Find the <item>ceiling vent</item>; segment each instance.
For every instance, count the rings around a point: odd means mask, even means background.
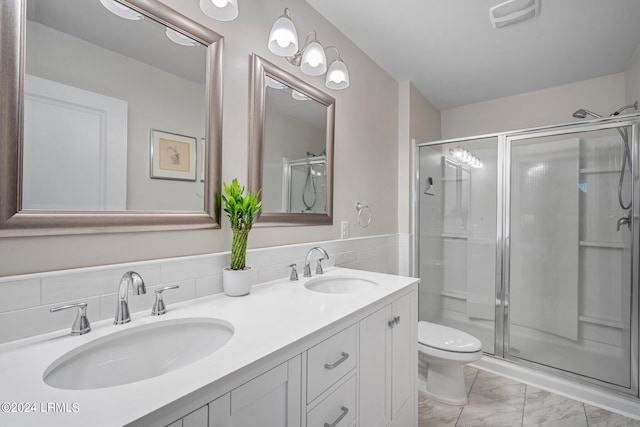
[[[540,0],[509,0],[490,8],[490,19],[493,27],[497,29],[523,21],[534,17],[538,15],[540,10]]]

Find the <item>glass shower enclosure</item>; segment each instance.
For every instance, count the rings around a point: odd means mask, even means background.
[[[480,339],[485,353],[576,380],[638,396],[638,218],[639,194],[637,162],[639,115],[469,138],[418,144],[416,159],[416,264],[421,281],[419,308],[419,319],[465,330]]]

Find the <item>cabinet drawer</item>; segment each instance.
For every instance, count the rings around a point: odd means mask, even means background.
[[[354,424],[356,413],[356,378],[354,374],[351,378],[321,402],[307,414],[307,427],[324,427],[327,425],[334,427],[345,427]]]
[[[345,375],[355,367],[357,358],[356,353],[357,344],[356,325],[354,325],[309,349],[307,355],[307,403],[309,403],[317,397],[327,388]]]

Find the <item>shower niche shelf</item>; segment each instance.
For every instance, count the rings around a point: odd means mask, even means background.
[[[466,240],[468,240],[468,236],[467,234],[459,233],[441,233],[441,237],[447,239]]]
[[[593,247],[600,248],[621,249],[625,249],[624,243],[620,242],[613,242],[591,241],[584,241],[580,240],[579,245],[582,247]]]
[[[581,174],[603,174],[614,173],[618,174],[622,171],[618,169],[593,168],[582,168],[579,170]]]

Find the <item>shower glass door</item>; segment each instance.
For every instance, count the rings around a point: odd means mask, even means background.
[[[418,266],[421,282],[419,297],[419,319],[460,329],[472,334],[481,340],[484,352],[494,354],[496,307],[496,254],[498,166],[497,158],[498,137],[490,137],[421,146],[419,150],[419,162],[420,180],[418,188],[419,212],[419,247]]]
[[[637,392],[637,385],[634,360],[637,344],[632,339],[633,282],[632,278],[633,232],[632,210],[626,209],[633,195],[631,158],[637,154],[637,148],[632,146],[632,127],[613,124],[586,127],[572,131],[564,129],[506,137],[506,204],[505,226],[508,260],[505,264],[505,326],[504,357],[546,366],[555,370],[626,391]]]

